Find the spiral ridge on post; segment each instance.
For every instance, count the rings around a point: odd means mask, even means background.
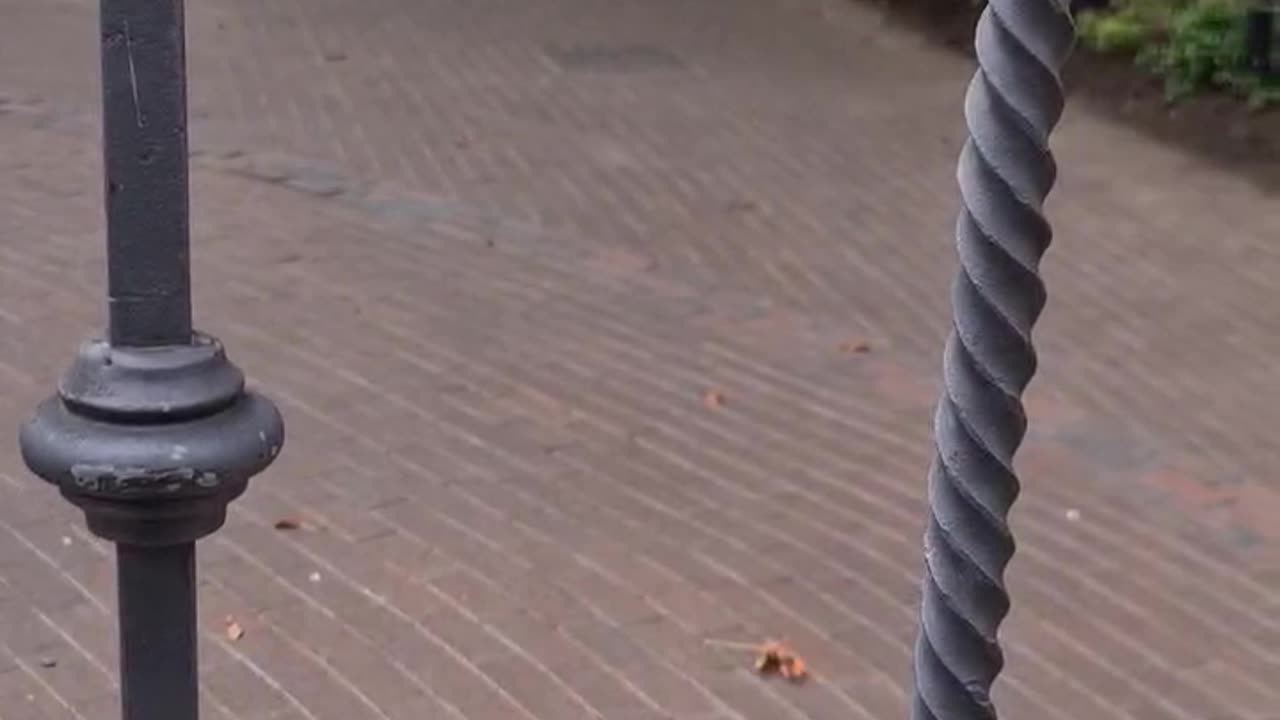
[[[1056,165],[1049,148],[1049,135],[1061,116],[1064,100],[1059,72],[1074,44],[1074,29],[1065,0],[989,0],[976,29],[977,70],[965,98],[965,116],[970,136],[960,156],[957,174],[963,205],[955,231],[960,267],[952,287],[953,329],[944,353],[944,387],[935,416],[935,457],[929,473],[929,518],[925,538],[925,573],[922,585],[921,628],[915,649],[912,720],[993,720],[998,717],[989,692],[1004,663],[996,633],[1010,606],[1003,575],[1015,547],[1006,517],[1020,490],[1012,460],[1028,426],[1021,397],[1038,364],[1030,333],[1047,300],[1038,265],[1053,236],[1041,208],[1056,178]]]

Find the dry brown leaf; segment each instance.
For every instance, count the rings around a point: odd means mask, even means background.
[[[232,641],[237,641],[244,637],[245,632],[242,626],[232,616],[228,616],[225,620],[225,632],[227,637]]]
[[[803,682],[808,676],[807,666],[802,658],[792,654],[787,661],[782,664],[782,673],[785,678],[793,682]]]
[[[853,339],[840,344],[840,351],[846,354],[864,354],[870,352],[871,348],[871,344],[867,341],[862,339]]]
[[[704,393],[703,399],[705,404],[709,407],[716,408],[721,407],[727,404],[727,400],[722,392],[708,388]]]
[[[750,651],[754,654],[754,668],[757,673],[763,675],[778,675],[792,682],[801,683],[808,678],[807,665],[803,659],[782,642],[771,640],[756,644],[716,640],[706,640],[706,644],[731,649]]]
[[[803,681],[808,674],[806,665],[802,658],[781,642],[771,640],[761,644],[756,651],[756,671],[761,674],[778,674],[788,680],[795,682]]]
[[[292,517],[284,517],[277,520],[274,524],[274,529],[281,531],[292,531],[301,529],[303,525],[302,521],[300,519]]]

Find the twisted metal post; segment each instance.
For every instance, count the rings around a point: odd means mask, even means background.
[[[1027,429],[1021,395],[1037,368],[1030,332],[1047,299],[1037,266],[1052,237],[1041,207],[1056,178],[1056,167],[1048,146],[1049,134],[1060,118],[1064,102],[1059,72],[1073,45],[1074,29],[1065,0],[989,0],[975,33],[979,67],[965,97],[965,114],[970,136],[959,160],[958,179],[964,205],[956,229],[960,269],[952,289],[954,328],[944,355],[944,388],[935,417],[936,455],[929,474],[930,517],[926,534],[920,634],[915,648],[912,720],[993,720],[997,715],[989,691],[1004,662],[996,633],[1010,606],[1002,574],[1015,549],[1006,516],[1020,489],[1012,458]]]

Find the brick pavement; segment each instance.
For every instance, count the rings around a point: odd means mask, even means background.
[[[676,0],[389,0],[383,3],[212,0],[191,3],[198,318],[281,403],[290,424],[290,449],[237,507],[227,530],[202,546],[205,706],[214,720],[672,718],[706,720],[902,716],[915,601],[928,431],[951,261],[947,248],[963,63],[880,26],[866,9],[822,0],[683,3]],[[1009,717],[1275,720],[1280,663],[1280,488],[1273,478],[1273,356],[1280,336],[1269,303],[1280,259],[1268,243],[1280,230],[1273,197],[1076,110],[1059,135],[1064,178],[1051,206],[1060,234],[1047,266],[1052,302],[1040,334],[1045,366],[1030,395],[1034,431],[1021,461],[1028,489],[1013,518],[1021,549],[1010,571],[1016,607],[1005,632],[1011,661],[998,698]],[[16,423],[49,388],[75,343],[100,321],[100,246],[92,4],[79,0],[0,0],[0,415]],[[0,454],[0,718],[111,718],[114,688],[111,555],[48,490],[27,479],[11,446]],[[814,667],[815,681],[799,688],[752,678],[745,658],[703,642],[786,637]],[[286,515],[306,521],[296,533],[272,529]],[[869,339],[871,353],[841,352],[851,339]],[[236,642],[223,631],[228,615],[246,629]]]

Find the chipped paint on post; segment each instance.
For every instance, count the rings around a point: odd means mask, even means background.
[[[209,490],[219,487],[220,481],[217,473],[198,470],[192,467],[171,467],[161,468],[125,467],[91,464],[76,464],[71,467],[70,472],[74,485],[84,492],[102,496],[137,496],[144,495],[171,496],[195,489]]]

